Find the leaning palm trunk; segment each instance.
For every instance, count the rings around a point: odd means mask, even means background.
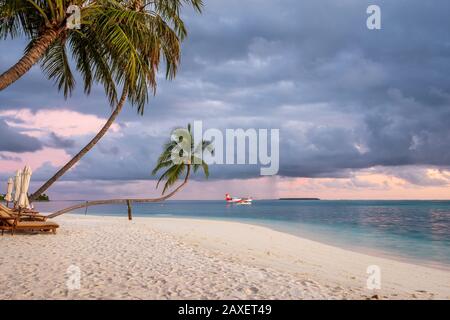
[[[35,40],[30,48],[18,62],[2,74],[0,76],[0,91],[6,88],[17,80],[21,77],[34,65],[42,58],[47,50],[50,46],[61,34],[65,29],[64,27],[57,29],[50,29],[45,32],[42,36]]]
[[[159,198],[137,199],[122,199],[100,200],[88,201],[82,204],[75,205],[58,211],[48,216],[50,218],[54,218],[68,212],[83,208],[87,208],[87,207],[100,205],[111,204],[116,204],[139,203],[150,203],[161,202],[166,200],[174,195],[184,187],[187,183],[189,178],[190,172],[190,165],[187,165],[187,170],[185,178],[182,184],[178,186],[178,187],[168,194],[164,196]]]
[[[120,99],[116,107],[111,115],[103,127],[91,141],[77,154],[65,165],[52,177],[46,182],[34,193],[30,197],[30,201],[34,201],[54,183],[58,179],[77,163],[82,157],[94,147],[99,140],[103,137],[114,122],[116,118],[122,109],[125,103],[128,91],[124,88]]]

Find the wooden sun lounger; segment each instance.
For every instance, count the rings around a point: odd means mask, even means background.
[[[39,212],[33,210],[25,209],[24,210],[19,212],[18,210],[9,208],[4,206],[0,203],[0,211],[3,211],[7,213],[12,216],[19,216],[20,220],[35,221],[33,220],[40,221],[46,221],[48,217],[43,215],[40,215]]]
[[[20,216],[4,210],[2,205],[0,209],[0,229],[3,236],[5,230],[10,231],[13,236],[14,232],[23,230],[32,231],[43,231],[47,232],[51,231],[56,235],[56,230],[59,226],[57,223],[46,221],[46,216],[39,216],[45,218],[45,219],[40,218],[31,220],[26,220],[28,215],[24,215],[24,219],[21,214]]]

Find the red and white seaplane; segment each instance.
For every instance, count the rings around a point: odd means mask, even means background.
[[[234,198],[232,197],[228,194],[227,193],[225,199],[228,204],[246,205],[251,205],[252,203],[252,198]]]

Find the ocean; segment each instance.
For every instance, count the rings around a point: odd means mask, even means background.
[[[133,204],[133,216],[181,217],[228,220],[260,225],[316,241],[363,253],[387,257],[450,270],[450,201],[305,201],[257,200],[250,206],[229,205],[222,201],[168,201],[163,203]],[[110,215],[127,217],[127,208],[123,205],[108,205],[88,208],[87,215]],[[53,201],[36,203],[36,208],[42,212],[52,212],[76,203],[76,201]],[[73,213],[85,214],[85,210],[81,209]]]

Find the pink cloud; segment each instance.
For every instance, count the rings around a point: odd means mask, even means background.
[[[44,137],[52,133],[54,133],[61,137],[70,137],[86,135],[92,135],[98,132],[107,120],[94,115],[90,115],[64,109],[60,110],[46,109],[40,110],[34,113],[29,109],[24,108],[17,110],[8,110],[0,111],[0,117],[3,117],[9,126],[17,128],[24,134],[35,137]],[[70,155],[62,149],[49,148],[45,148],[35,152],[18,153],[6,152],[2,152],[3,157],[0,160],[0,172],[5,173],[11,173],[27,164],[31,166],[34,171],[41,167],[44,163],[48,162],[54,166],[59,167],[65,164],[70,159]],[[110,130],[117,133],[120,128],[118,124],[113,124]]]
[[[24,129],[23,133],[36,137],[40,137],[52,132],[62,137],[71,137],[97,133],[107,120],[94,115],[84,114],[74,111],[63,109],[59,110],[49,109],[43,109],[34,113],[29,109],[24,108],[17,110],[6,110],[0,112],[0,117],[5,117],[6,121],[9,126]],[[118,132],[120,128],[118,124],[113,124],[110,130],[114,132]]]
[[[449,185],[432,187],[415,185],[397,177],[375,173],[361,172],[352,177],[344,179],[322,178],[297,178],[265,177],[253,179],[216,180],[212,181],[195,181],[191,180],[187,186],[172,199],[179,200],[214,200],[223,199],[226,192],[241,197],[251,196],[257,199],[274,199],[282,197],[317,197],[330,200],[341,199],[437,199],[450,199],[449,191]],[[48,192],[53,199],[67,200],[78,199],[128,198],[133,197],[152,198],[160,196],[160,190],[155,190],[155,181],[60,181]]]
[[[21,169],[26,165],[30,165],[33,170],[35,170],[47,162],[51,163],[54,166],[59,167],[66,163],[70,159],[70,155],[61,149],[47,148],[34,152],[28,152],[19,154],[15,153],[7,152],[3,152],[2,154],[7,157],[11,158],[11,160],[0,160],[0,172],[5,173],[9,173],[13,174],[17,169]]]
[[[447,184],[439,186],[423,186],[411,183],[404,179],[391,175],[368,171],[363,171],[355,173],[353,177],[344,179],[322,178],[282,178],[277,181],[277,188],[283,197],[318,197],[324,199],[386,199],[450,199],[449,186],[450,188],[450,179],[445,178],[447,172],[442,172],[432,169],[426,169],[426,173],[433,178],[446,179]]]

